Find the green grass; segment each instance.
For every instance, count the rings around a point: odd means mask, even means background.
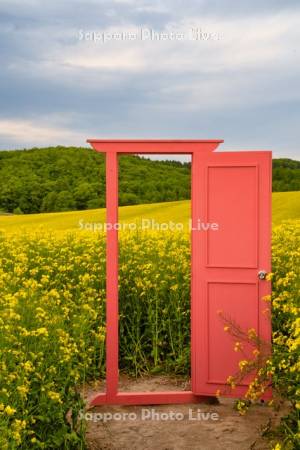
[[[57,213],[37,214],[14,216],[0,216],[0,230],[7,232],[18,232],[23,230],[30,231],[41,228],[61,231],[70,230],[74,231],[80,229],[80,220],[83,224],[90,223],[104,223],[105,219],[105,209],[77,211]],[[178,223],[184,223],[187,227],[190,216],[190,201],[180,201],[176,202],[159,203],[119,207],[120,221],[124,223],[138,222],[142,219],[154,219],[159,223],[171,221]],[[294,192],[272,193],[273,222],[276,226],[284,220],[300,218],[300,191]]]

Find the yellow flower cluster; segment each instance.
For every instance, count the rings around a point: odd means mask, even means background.
[[[64,448],[64,436],[77,440],[80,449],[81,431],[73,432],[67,420],[62,420],[70,408],[77,412],[81,403],[76,388],[88,380],[104,375],[105,332],[105,235],[101,233],[82,233],[69,234],[36,234],[0,236],[0,400],[0,448]],[[120,232],[119,274],[120,367],[137,375],[152,370],[167,370],[178,373],[189,373],[190,316],[190,240],[188,234],[172,232],[124,233]],[[300,404],[299,394],[300,376],[299,347],[300,333],[299,306],[300,224],[294,221],[273,230],[273,271],[270,277],[273,287],[273,296],[262,299],[267,309],[272,306],[273,322],[273,355],[266,357],[254,329],[245,330],[246,341],[254,341],[253,361],[241,360],[239,365],[241,373],[246,376],[252,368],[257,368],[257,377],[252,381],[247,395],[248,399],[257,399],[262,395],[270,382],[298,409]],[[239,337],[234,340],[235,351],[243,353],[243,342]],[[244,400],[236,406],[242,415],[247,408],[248,400]],[[233,388],[239,383],[232,375],[227,382]],[[231,334],[230,324],[225,324],[224,331]],[[293,433],[297,437],[297,430],[293,427]]]
[[[68,422],[62,421],[71,405],[75,406],[81,402],[76,392],[76,384],[103,374],[104,368],[103,364],[105,332],[105,298],[104,236],[89,238],[85,236],[78,236],[39,235],[30,234],[22,236],[0,237],[0,435],[0,449],[21,448],[64,448],[64,436],[71,432]],[[73,439],[78,439],[78,449],[83,436],[79,432]]]
[[[233,388],[246,376],[252,375],[252,379],[245,397],[249,400],[255,401],[264,395],[268,387],[272,386],[274,394],[290,401],[291,409],[287,425],[282,428],[286,430],[285,442],[287,446],[283,447],[278,442],[273,449],[290,448],[300,448],[299,410],[300,406],[300,277],[300,221],[295,220],[283,224],[273,229],[272,254],[273,272],[268,276],[268,280],[272,282],[272,296],[266,296],[261,299],[267,303],[271,303],[273,335],[272,336],[273,348],[271,354],[269,346],[258,337],[255,329],[240,331],[240,339],[255,346],[252,359],[239,361],[240,372],[228,378],[226,383]],[[249,405],[242,400],[237,405],[238,412],[244,414]],[[223,330],[237,337],[230,324],[226,323]],[[240,351],[241,342],[235,342],[234,351]],[[266,314],[271,310],[267,307]]]

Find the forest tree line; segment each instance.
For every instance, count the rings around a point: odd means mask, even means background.
[[[52,147],[48,148],[36,148],[28,150],[0,151],[0,212],[13,213],[17,214],[91,209],[105,207],[105,167],[103,155],[87,148],[65,147]],[[172,161],[155,161],[131,155],[125,155],[120,158],[119,183],[119,205],[129,205],[190,199],[190,164]],[[273,191],[293,191],[300,190],[300,162],[287,159],[273,159]]]

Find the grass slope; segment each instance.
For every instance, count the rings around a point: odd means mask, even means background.
[[[93,223],[104,223],[105,219],[105,209],[98,209],[96,210],[75,211],[69,212],[58,213],[36,214],[15,216],[0,216],[0,230],[7,232],[32,231],[42,228],[49,230],[56,230],[60,231],[71,230],[75,231],[80,229],[80,220],[82,224]],[[125,223],[129,223],[133,222],[140,223],[141,219],[153,219],[158,223],[172,221],[176,223],[184,223],[187,228],[190,215],[190,201],[179,201],[175,202],[158,203],[142,205],[127,206],[119,208],[120,222]],[[273,219],[273,223],[278,224],[284,220],[300,218],[300,191],[295,192],[272,193]]]

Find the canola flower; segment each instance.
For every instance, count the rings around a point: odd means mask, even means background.
[[[85,430],[75,427],[77,413],[83,404],[77,389],[86,382],[104,376],[105,334],[105,238],[104,234],[74,233],[40,233],[0,236],[0,448],[82,448]],[[187,373],[189,364],[189,259],[190,247],[189,236],[181,233],[148,233],[144,234],[123,234],[120,244],[120,349],[121,367],[136,375],[152,370],[158,370]],[[75,423],[71,427],[65,416],[71,408]]]
[[[84,383],[86,379],[103,376],[104,339],[105,333],[104,321],[105,295],[104,262],[104,236],[90,238],[82,236],[43,234],[27,234],[29,235],[0,236],[0,449],[25,448],[83,448],[83,429],[74,429],[66,419],[66,414],[71,408],[76,419],[76,412],[83,404],[76,390],[77,384]]]
[[[228,386],[233,388],[246,376],[253,375],[245,396],[246,400],[242,398],[237,404],[237,410],[244,415],[249,406],[249,401],[259,400],[271,386],[272,387],[274,399],[282,398],[288,401],[290,405],[290,413],[282,421],[280,437],[282,441],[274,444],[274,449],[283,449],[300,448],[300,317],[300,221],[290,221],[273,229],[272,252],[272,273],[267,277],[272,283],[272,296],[266,296],[261,300],[266,303],[271,303],[272,317],[272,354],[266,344],[260,341],[254,329],[240,330],[239,337],[254,346],[251,359],[244,359],[239,361],[239,373],[229,376],[227,380]],[[235,336],[232,332],[230,324],[225,323],[224,331]],[[237,341],[233,346],[235,351],[240,351],[241,344]],[[266,313],[270,313],[269,307]],[[274,403],[273,399],[270,404]]]
[[[49,233],[42,232],[7,236],[0,235],[0,449],[19,448],[45,449],[58,448],[75,449],[84,447],[84,428],[75,420],[83,404],[77,389],[88,381],[104,376],[105,336],[105,235],[100,233]],[[190,243],[189,234],[172,232],[120,233],[119,273],[120,369],[138,376],[146,372],[169,372],[183,374],[189,374],[190,354]],[[237,407],[242,415],[248,407],[249,401],[260,398],[265,388],[264,379],[271,380],[273,384],[292,405],[288,426],[293,431],[287,438],[294,444],[298,438],[297,421],[299,417],[300,396],[299,329],[299,307],[300,225],[295,221],[275,228],[273,235],[273,297],[262,299],[268,309],[272,302],[273,320],[273,353],[262,368],[263,353],[257,344],[253,349],[253,363],[242,357],[239,370],[244,374],[255,366],[259,377],[250,384],[247,396]],[[236,352],[242,356],[243,343],[240,339],[232,342]],[[245,330],[248,339],[258,344],[255,330]],[[233,373],[227,380],[233,389],[237,384]],[[65,416],[70,409],[72,413],[72,424]],[[231,334],[231,326],[226,324],[223,332]]]

